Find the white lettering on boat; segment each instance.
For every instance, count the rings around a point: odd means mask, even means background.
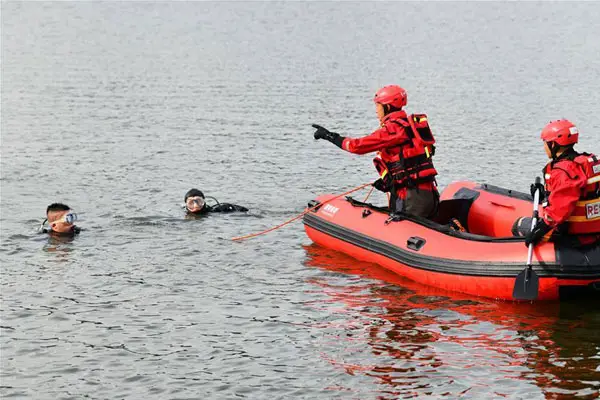
[[[330,204],[326,204],[323,209],[323,213],[329,216],[333,217],[339,210],[339,208],[334,206]]]

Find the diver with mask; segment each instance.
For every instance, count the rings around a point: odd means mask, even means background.
[[[40,233],[47,233],[53,236],[58,236],[73,237],[81,232],[81,228],[73,224],[78,219],[77,214],[74,213],[68,205],[61,203],[52,203],[47,207],[46,216],[39,229]]]
[[[202,191],[194,188],[189,190],[184,197],[186,211],[188,215],[203,215],[215,212],[222,212],[226,213],[231,212],[245,212],[249,211],[246,207],[228,203],[220,203],[218,200],[211,196],[205,196]],[[206,198],[216,201],[216,205],[207,205]]]

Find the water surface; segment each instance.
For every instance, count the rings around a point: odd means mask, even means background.
[[[376,178],[369,156],[353,156],[312,137],[311,123],[319,123],[348,136],[366,133],[377,127],[372,97],[376,88],[395,82],[409,90],[409,112],[427,112],[439,143],[436,161],[441,187],[460,178],[525,190],[546,161],[537,135],[547,121],[567,116],[581,127],[581,149],[600,153],[600,44],[599,3],[445,3],[295,2],[289,3],[3,2],[2,6],[1,239],[1,390],[2,398],[71,399],[314,398],[597,398],[600,387],[600,313],[595,302],[523,306],[465,297],[412,284],[375,267],[310,244],[299,223],[253,241],[232,243],[230,237],[266,229],[302,211],[307,201],[324,192],[339,193]],[[48,203],[64,201],[81,214],[84,232],[72,241],[54,240],[34,233]],[[185,219],[181,209],[184,193],[191,188],[251,208],[250,214],[217,215],[197,220]]]

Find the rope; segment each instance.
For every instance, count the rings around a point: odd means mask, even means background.
[[[349,194],[362,189],[368,186],[373,184],[370,183],[366,183],[341,194],[335,196],[325,201],[314,206],[309,208],[300,214],[280,224],[268,229],[261,232],[251,234],[243,236],[237,237],[230,239],[234,241],[239,241],[248,239],[262,235],[270,232],[280,228],[289,224],[299,219],[306,214],[311,211],[322,206],[327,203],[338,198]]]
[[[374,189],[374,187],[371,187],[371,188],[368,193],[364,200],[363,199],[363,203],[366,203],[368,199],[372,193]]]

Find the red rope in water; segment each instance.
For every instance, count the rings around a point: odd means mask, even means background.
[[[262,235],[270,232],[280,228],[289,224],[297,220],[309,212],[333,200],[338,198],[349,194],[362,189],[373,184],[369,183],[366,183],[341,194],[335,196],[306,210],[300,214],[278,225],[268,229],[261,232],[251,234],[243,236],[237,237],[230,239],[234,241],[239,241],[248,239]],[[367,198],[370,196],[372,189],[367,196]]]

